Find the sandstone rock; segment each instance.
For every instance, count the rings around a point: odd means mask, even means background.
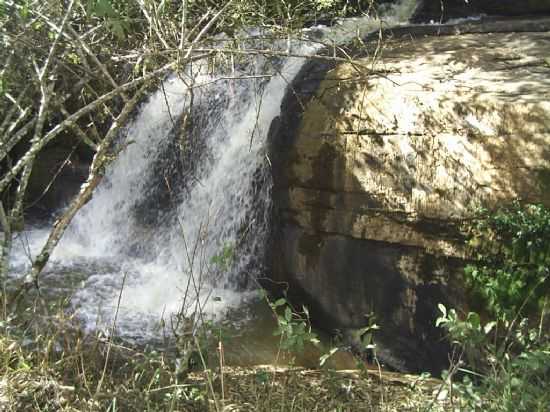
[[[461,18],[483,14],[491,16],[520,16],[531,15],[550,14],[550,0],[525,0],[521,1],[513,0],[428,0],[421,0],[412,19],[413,22],[427,22],[432,21],[437,22],[455,18]]]
[[[272,247],[273,279],[288,284],[289,294],[309,305],[317,320],[327,329],[355,329],[366,325],[368,313],[374,312],[382,329],[379,338],[388,353],[387,359],[396,369],[436,369],[444,365],[446,351],[434,326],[438,302],[461,307],[467,305],[461,278],[463,260],[467,257],[459,223],[470,217],[477,206],[493,208],[516,199],[550,205],[550,66],[545,56],[550,56],[550,33],[500,33],[397,39],[387,44],[376,64],[365,58],[363,68],[349,64],[312,63],[302,72],[285,101],[281,120],[273,126],[271,155],[274,177],[274,229]]]

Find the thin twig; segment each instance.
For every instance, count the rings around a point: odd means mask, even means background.
[[[215,407],[217,412],[220,412],[220,408],[213,386],[212,378],[210,373],[207,367],[207,364],[202,353],[202,349],[201,349],[199,341],[195,335],[194,340],[195,344],[197,348],[206,376],[210,392],[211,392]]]
[[[117,303],[116,309],[113,320],[110,333],[109,339],[109,343],[107,347],[107,351],[105,359],[104,365],[101,376],[96,389],[95,397],[99,396],[106,373],[111,351],[112,344],[111,344],[114,337],[116,328],[116,324],[119,312],[123,290],[125,285],[127,274],[128,273],[124,272],[122,282],[119,293]]]
[[[9,266],[9,257],[12,245],[12,235],[11,226],[4,209],[2,202],[0,198],[0,225],[3,231],[3,235],[0,250],[0,281],[2,285],[2,296],[3,316],[3,320],[7,319],[7,304],[6,283]]]

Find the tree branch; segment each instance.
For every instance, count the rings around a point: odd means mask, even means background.
[[[124,106],[121,112],[100,144],[97,152],[90,167],[90,172],[87,180],[81,187],[79,194],[73,199],[63,215],[56,221],[46,243],[43,247],[40,254],[36,258],[29,273],[25,276],[24,285],[24,289],[30,288],[33,284],[38,285],[39,276],[48,261],[51,254],[75,215],[92,197],[93,192],[103,178],[105,169],[114,158],[109,155],[114,140],[119,130],[126,122],[130,114],[147,88],[147,82]]]
[[[143,83],[166,74],[172,70],[175,64],[170,63],[162,67],[139,78],[133,80],[122,85],[99,97],[95,100],[74,113],[69,117],[54,127],[40,139],[36,140],[25,154],[3,177],[0,181],[0,194],[4,191],[11,182],[29,161],[31,161],[42,148],[69,127],[72,127],[79,118],[95,110],[99,106],[124,92],[136,87]],[[205,53],[205,54],[194,56],[189,60],[199,59],[204,58],[212,53]]]
[[[4,282],[7,276],[8,269],[9,265],[9,257],[11,249],[12,241],[12,235],[10,223],[6,215],[3,205],[2,201],[0,199],[0,225],[3,232],[3,236],[1,244],[0,253],[0,282]]]

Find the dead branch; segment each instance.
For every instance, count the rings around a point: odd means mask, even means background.
[[[77,111],[60,123],[55,126],[40,139],[35,140],[29,149],[25,154],[3,177],[0,181],[0,193],[2,193],[12,181],[21,171],[26,164],[32,160],[43,147],[68,128],[73,126],[83,116],[94,111],[102,104],[110,100],[119,95],[123,92],[128,91],[150,80],[161,77],[171,71],[174,67],[174,63],[170,63],[162,67],[141,77],[128,82],[104,94]],[[202,59],[210,54],[206,54],[194,56],[193,59]]]
[[[3,231],[3,235],[0,250],[0,282],[3,283],[7,275],[9,264],[9,257],[11,249],[12,241],[12,237],[11,226],[4,209],[2,201],[0,199],[0,225]]]
[[[30,272],[25,276],[24,285],[25,289],[38,284],[39,275],[47,263],[51,254],[75,215],[92,197],[93,192],[103,178],[105,169],[114,159],[110,154],[113,142],[119,130],[126,122],[128,117],[139,101],[140,98],[147,89],[148,83],[146,82],[139,91],[135,93],[131,100],[126,102],[121,112],[113,124],[100,144],[92,162],[89,175],[87,181],[83,184],[79,193],[71,202],[64,214],[56,221],[46,243],[43,247],[40,253],[34,261]]]

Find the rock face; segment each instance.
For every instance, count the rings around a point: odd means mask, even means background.
[[[453,18],[459,18],[483,14],[493,16],[520,16],[531,15],[550,14],[550,0],[467,0],[421,0],[412,19],[413,22],[446,21]]]
[[[517,198],[550,206],[550,61],[550,33],[529,32],[527,21],[522,23],[524,33],[483,33],[417,38],[395,36],[375,63],[365,58],[362,65],[311,63],[296,80],[283,105],[283,115],[272,129],[271,158],[274,177],[274,227],[272,249],[273,280],[287,286],[289,295],[308,305],[318,324],[326,329],[349,331],[368,325],[368,315],[374,313],[381,330],[378,337],[387,363],[399,370],[435,370],[445,365],[446,350],[434,325],[438,302],[465,308],[467,304],[461,274],[466,254],[459,224],[479,206],[496,207]]]

